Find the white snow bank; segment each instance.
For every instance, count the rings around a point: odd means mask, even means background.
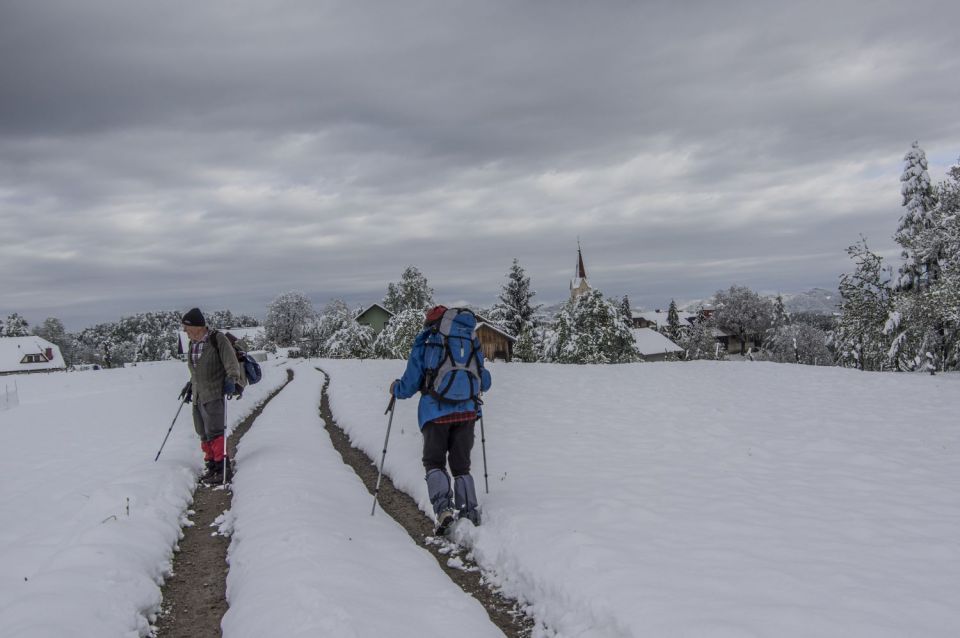
[[[845,369],[757,363],[685,362],[618,366],[491,364],[493,388],[484,398],[491,493],[484,496],[479,431],[472,461],[486,520],[481,528],[461,527],[458,534],[507,592],[528,600],[537,619],[556,634],[538,628],[538,635],[608,637],[649,636],[739,637],[743,636],[879,638],[952,638],[960,634],[960,463],[960,432],[955,409],[960,377],[866,373]],[[403,372],[403,362],[323,360],[320,365],[332,374],[331,399],[335,418],[371,457],[379,458],[385,424],[382,414],[390,381]],[[399,401],[385,471],[427,511],[415,400]]]
[[[158,463],[153,460],[179,405],[177,396],[190,374],[182,361],[124,369],[18,376],[20,405],[0,414],[0,636],[31,638],[73,636],[144,636],[160,602],[160,585],[168,571],[173,550],[180,537],[180,520],[191,501],[191,495],[202,460],[188,405],[182,411]],[[228,421],[235,425],[272,389],[287,379],[282,369],[270,367],[260,383],[247,389],[241,402],[228,402]]]
[[[371,518],[372,497],[332,446],[318,413],[323,376],[308,362],[299,363],[294,381],[268,406],[239,445],[233,504],[225,523],[232,528],[227,594],[230,607],[221,624],[228,638],[276,636],[334,636],[338,638],[452,636],[502,636],[481,606],[444,576],[429,553],[417,547],[401,527],[381,511]]]

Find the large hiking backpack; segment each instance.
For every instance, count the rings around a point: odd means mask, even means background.
[[[247,381],[247,385],[255,384],[261,380],[262,376],[262,371],[258,362],[251,356],[238,348],[237,343],[238,339],[228,331],[225,335],[231,344],[236,354],[239,363],[244,371]]]
[[[440,319],[431,325],[431,331],[425,343],[424,367],[425,371],[423,392],[444,403],[456,403],[472,399],[477,407],[481,402],[479,398],[482,373],[478,356],[480,345],[476,337],[475,332],[477,322],[474,313],[468,309],[451,308],[446,310]]]

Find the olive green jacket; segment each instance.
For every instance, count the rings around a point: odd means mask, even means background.
[[[218,331],[210,331],[208,340],[196,365],[189,351],[187,355],[187,363],[191,376],[193,401],[201,404],[223,397],[223,385],[226,378],[230,378],[239,386],[245,385],[245,376],[240,366],[234,349],[226,335]]]

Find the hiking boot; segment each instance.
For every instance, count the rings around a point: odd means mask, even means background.
[[[215,466],[213,472],[206,478],[201,479],[204,484],[211,485],[216,485],[225,483],[229,483],[232,479],[233,473],[232,463],[226,457],[223,461],[215,462]],[[226,478],[224,477],[224,473],[226,473]]]
[[[211,480],[212,476],[217,473],[217,469],[218,464],[213,460],[205,461],[205,471],[200,477],[199,481],[206,482]]]
[[[443,510],[438,514],[437,523],[435,530],[435,535],[440,536],[446,536],[449,532],[454,521],[454,514],[453,510]]]
[[[471,510],[461,510],[459,515],[459,519],[466,519],[471,521],[475,526],[479,526],[481,523],[481,510],[479,508]]]

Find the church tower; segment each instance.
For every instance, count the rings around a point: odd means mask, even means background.
[[[570,283],[570,288],[571,300],[575,300],[581,295],[591,289],[587,279],[579,241],[578,242],[578,254],[574,277]]]

